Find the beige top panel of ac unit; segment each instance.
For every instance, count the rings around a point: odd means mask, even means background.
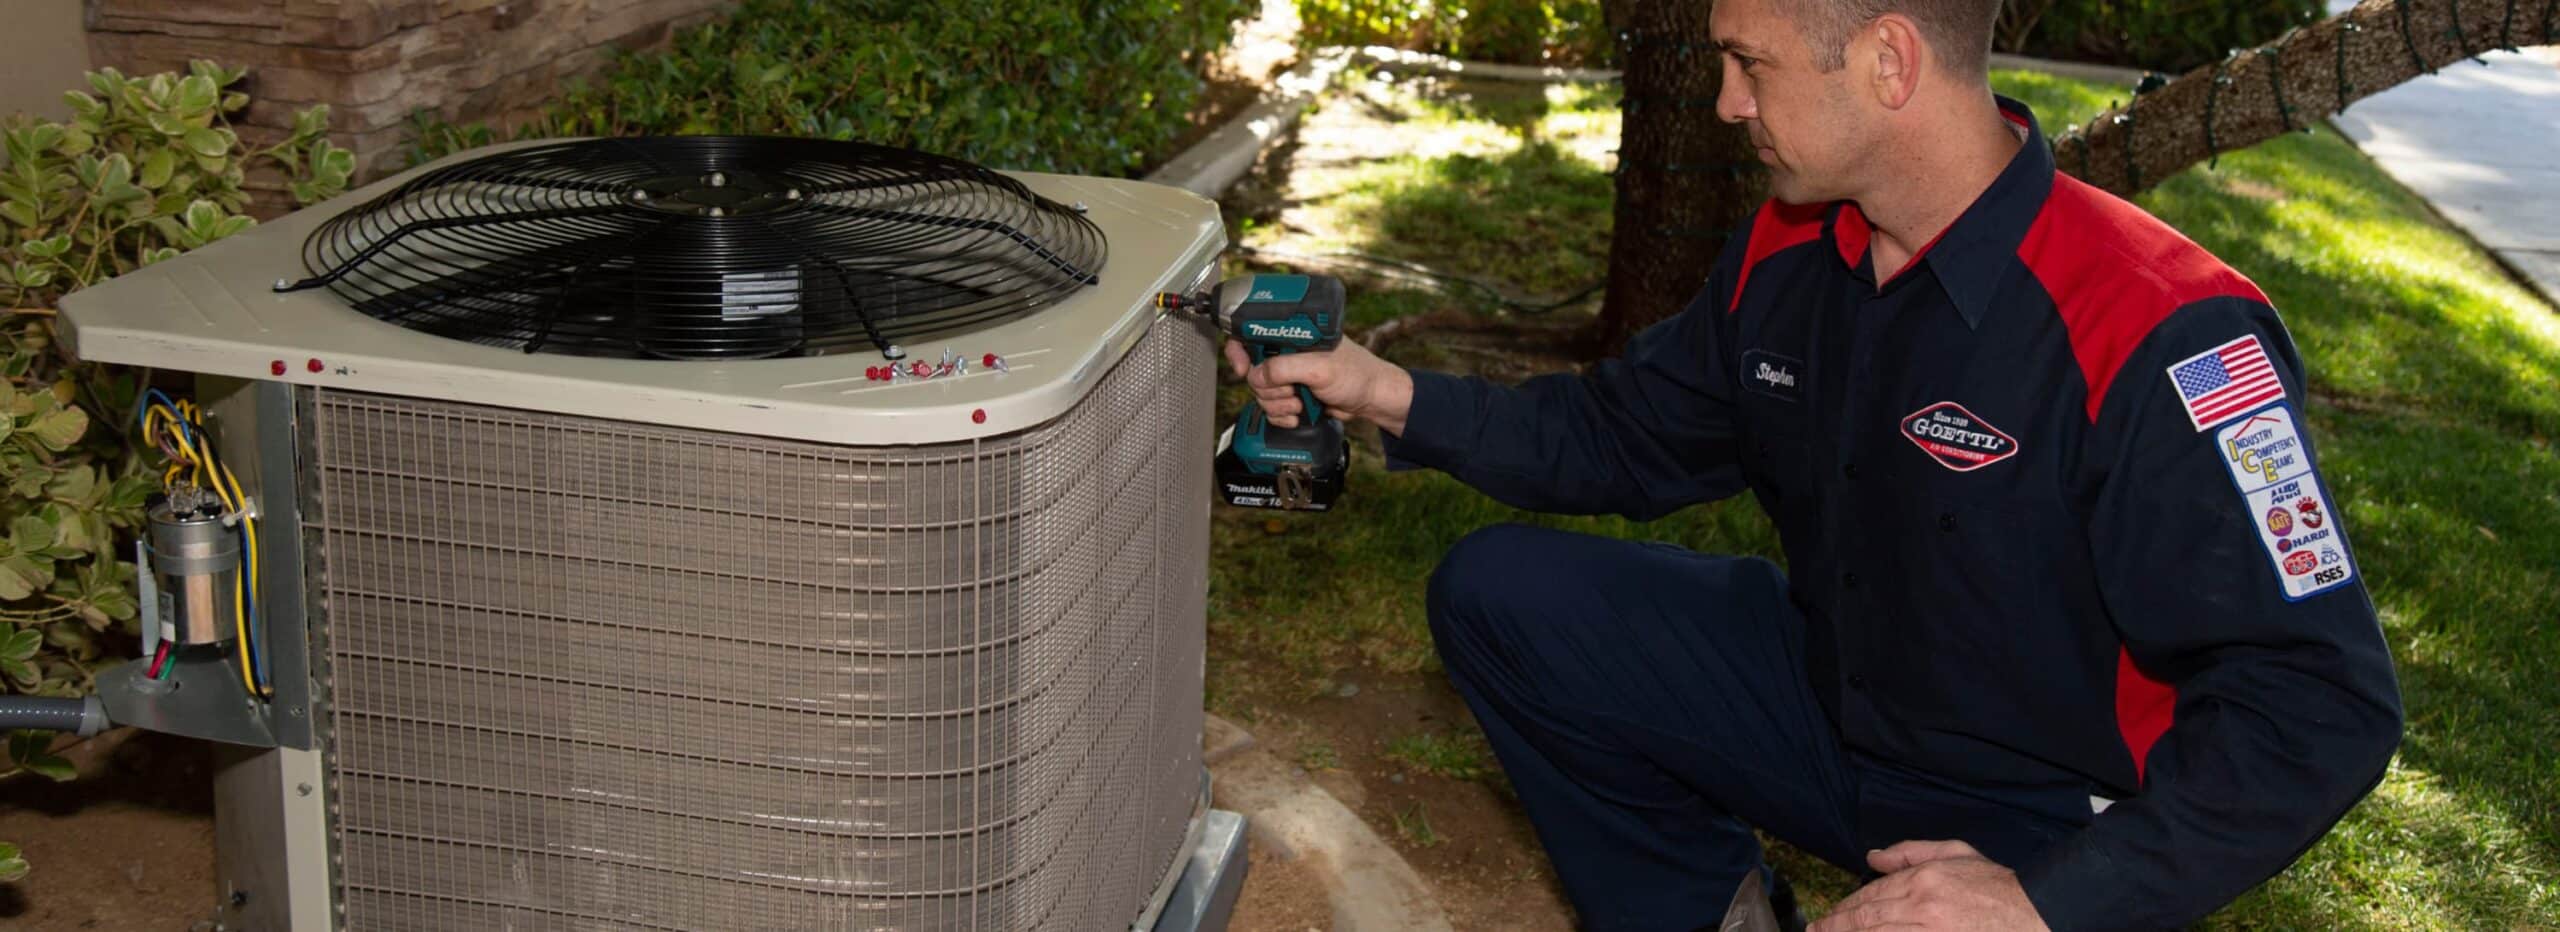
[[[1225,242],[1216,203],[1178,189],[1128,180],[1032,173],[1008,173],[1051,201],[1083,205],[1107,238],[1109,257],[1099,282],[1048,308],[989,327],[908,342],[908,361],[940,362],[946,349],[969,361],[967,374],[889,383],[870,381],[864,371],[885,361],[873,352],[755,361],[624,360],[527,353],[412,332],[353,310],[324,288],[277,294],[278,279],[301,279],[303,241],[324,219],[385,193],[428,165],[68,296],[61,302],[66,339],[80,358],[103,362],[757,435],[859,445],[935,444],[1015,432],[1051,420],[1074,406],[1162,312],[1151,303],[1156,293],[1199,288]],[[1005,359],[1006,371],[986,370],[979,362],[990,352]],[[495,146],[436,163],[488,154]]]

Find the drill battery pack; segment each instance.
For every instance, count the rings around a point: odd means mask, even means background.
[[[1238,507],[1315,511],[1327,511],[1342,493],[1349,468],[1349,444],[1339,443],[1329,445],[1336,454],[1336,462],[1309,466],[1282,466],[1266,473],[1249,466],[1234,448],[1235,429],[1232,425],[1220,435],[1214,469],[1221,500]],[[1340,431],[1340,423],[1327,421],[1328,429]]]

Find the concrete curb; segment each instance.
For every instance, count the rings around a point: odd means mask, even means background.
[[[1332,86],[1344,68],[1356,59],[1386,66],[1426,70],[1456,76],[1530,82],[1594,82],[1617,80],[1616,71],[1471,62],[1380,46],[1360,48],[1332,47],[1317,50],[1275,81],[1260,100],[1144,178],[1148,182],[1177,187],[1214,200],[1250,170],[1263,151],[1286,134],[1316,96]]]
[[[1361,57],[1380,65],[1431,70],[1448,75],[1525,82],[1604,82],[1617,80],[1621,74],[1617,70],[1534,66],[1466,61],[1432,54],[1381,46],[1368,46],[1358,50]]]
[[[1210,753],[1216,806],[1244,814],[1253,843],[1279,856],[1306,862],[1322,879],[1332,908],[1334,932],[1453,932],[1451,922],[1426,883],[1401,856],[1353,812],[1290,765],[1257,746],[1237,726],[1211,715],[1207,732],[1216,751]]]
[[[1142,180],[1184,189],[1214,200],[1250,169],[1263,150],[1291,129],[1308,104],[1331,84],[1353,56],[1349,50],[1327,49],[1307,58],[1275,80],[1261,99]]]

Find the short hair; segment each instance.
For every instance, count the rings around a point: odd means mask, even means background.
[[[1988,59],[2001,0],[1781,0],[1780,6],[1794,13],[1799,29],[1813,51],[1817,68],[1828,73],[1846,64],[1846,45],[1856,32],[1883,14],[1898,12],[1911,18],[1951,71],[1976,77],[1987,72]]]

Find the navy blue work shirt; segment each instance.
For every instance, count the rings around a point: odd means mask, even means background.
[[[1513,387],[1416,371],[1413,407],[1392,459],[1441,469],[1503,502],[1532,510],[1653,517],[1750,489],[1778,527],[1807,629],[1807,674],[1846,747],[1982,787],[2080,788],[2114,803],[2019,874],[2040,915],[2056,930],[2169,927],[2199,918],[2284,868],[2380,780],[2402,723],[2394,672],[2335,500],[2316,472],[2296,351],[2274,309],[2252,283],[2141,209],[2056,171],[2047,143],[2024,105],[2000,100],[2026,142],[1996,181],[1905,269],[1878,286],[1867,247],[1872,230],[1854,204],[1764,205],[1726,248],[1693,303],[1585,374],[1546,375]]]

